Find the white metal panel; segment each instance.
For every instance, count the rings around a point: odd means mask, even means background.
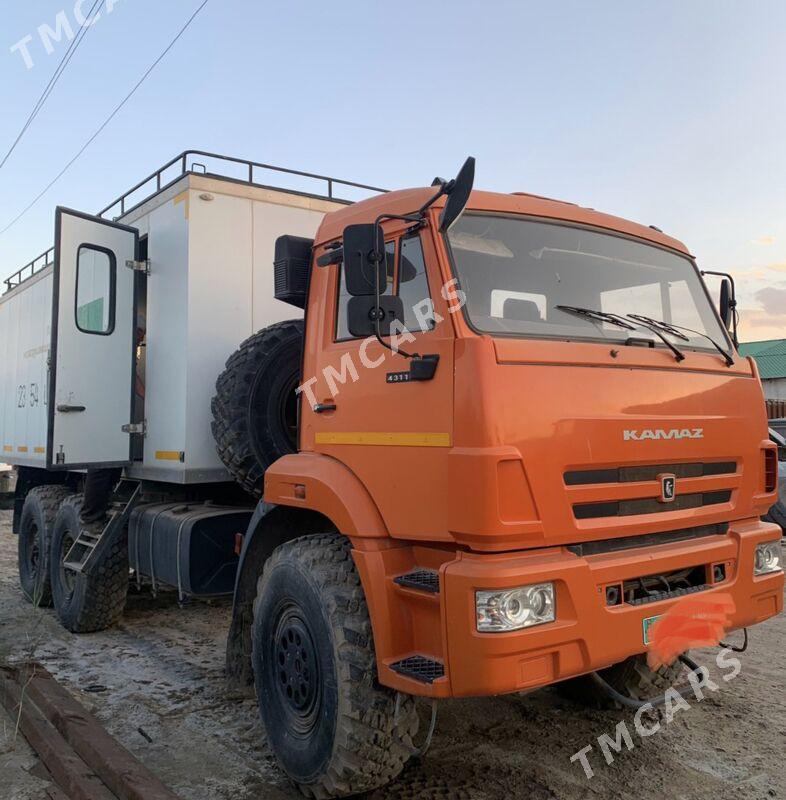
[[[181,482],[183,465],[176,456],[186,447],[187,370],[188,328],[188,205],[185,196],[179,194],[140,217],[134,224],[148,233],[148,252],[151,273],[147,281],[145,393],[145,416],[147,424],[142,465],[134,468],[136,476]]]
[[[58,208],[56,224],[54,308],[57,315],[53,322],[52,366],[53,386],[50,391],[51,430],[47,456],[50,464],[65,467],[98,466],[129,463],[130,435],[121,428],[131,422],[131,399],[133,386],[134,304],[134,271],[126,267],[126,261],[136,259],[138,234],[136,229]]]
[[[51,309],[52,270],[49,267],[0,299],[0,459],[11,464],[45,467],[47,388],[47,364],[49,348],[49,325]]]
[[[211,430],[211,401],[215,391],[215,381],[224,368],[225,361],[252,332],[252,274],[253,254],[252,201],[246,198],[211,193],[212,200],[201,199],[198,192],[191,190],[190,195],[188,349],[188,368],[187,439],[185,453],[185,468],[205,475],[222,474],[229,478],[217,454]]]

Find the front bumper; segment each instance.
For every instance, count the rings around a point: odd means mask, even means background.
[[[668,572],[685,567],[723,562],[728,567],[726,580],[692,597],[707,597],[723,592],[735,601],[729,629],[736,629],[756,624],[783,611],[784,572],[756,577],[752,575],[755,544],[780,537],[777,526],[755,520],[731,525],[728,535],[580,558],[566,550],[494,556],[463,554],[443,568],[444,606],[447,646],[446,672],[452,696],[485,695],[518,691],[544,685],[608,666],[647,649],[643,636],[643,619],[669,611],[679,598],[638,605],[606,606],[603,586],[621,580]],[[555,582],[557,621],[536,627],[509,633],[477,633],[475,621],[474,590],[505,588],[549,580]]]
[[[405,693],[436,697],[493,695],[532,689],[612,665],[632,655],[645,652],[643,620],[669,611],[681,598],[672,598],[636,605],[606,606],[605,585],[702,565],[724,564],[726,579],[690,597],[707,598],[723,593],[734,601],[728,630],[751,626],[783,611],[784,572],[754,577],[753,563],[756,544],[780,538],[780,528],[756,519],[732,523],[727,534],[582,557],[563,547],[499,554],[459,553],[424,547],[395,547],[376,552],[360,547],[355,553],[372,619],[380,682]],[[556,621],[519,631],[500,633],[479,633],[476,628],[475,591],[505,589],[553,580],[556,592]],[[394,666],[402,657],[423,655],[444,667],[444,675],[427,684],[398,673]],[[427,595],[396,585],[396,576],[416,567],[439,571],[439,595]]]

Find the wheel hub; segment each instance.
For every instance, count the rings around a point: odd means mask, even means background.
[[[273,646],[275,681],[283,706],[287,709],[299,729],[305,732],[312,727],[316,720],[320,692],[319,673],[316,649],[309,629],[302,617],[299,609],[290,606],[282,615],[279,621]]]

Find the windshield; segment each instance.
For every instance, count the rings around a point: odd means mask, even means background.
[[[713,310],[692,261],[670,251],[619,236],[581,228],[520,218],[466,212],[449,231],[448,237],[459,282],[467,298],[465,309],[472,327],[486,333],[567,339],[614,339],[622,342],[632,336],[651,338],[658,347],[663,344],[644,326],[632,332],[609,322],[556,307],[573,306],[618,315],[635,314],[697,331],[727,348],[729,342]],[[714,349],[705,337],[685,331],[679,346]]]

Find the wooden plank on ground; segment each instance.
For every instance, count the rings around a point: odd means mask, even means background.
[[[46,718],[60,733],[77,754],[93,769],[120,800],[181,800],[178,796],[107,732],[99,720],[86,709],[40,664],[28,664],[19,668],[19,680],[27,686],[27,693]]]
[[[71,800],[116,800],[95,772],[85,764],[70,747],[29,698],[21,685],[10,679],[7,672],[0,670],[0,700],[14,720],[19,720],[19,727],[28,742],[44,763],[56,782]]]
[[[70,800],[60,789],[57,785],[53,777],[46,767],[43,762],[39,759],[33,767],[28,770],[29,774],[51,784],[45,790],[50,800]]]

